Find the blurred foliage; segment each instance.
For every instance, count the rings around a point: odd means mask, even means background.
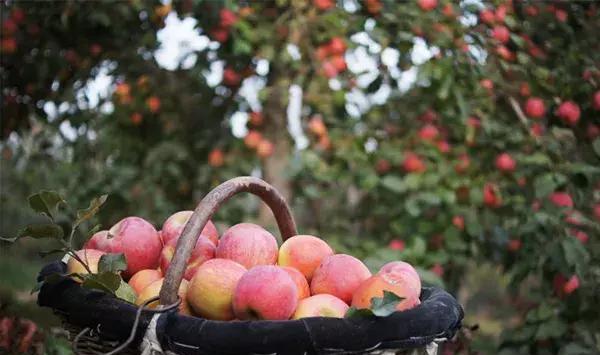
[[[282,0],[251,2],[185,0],[172,5],[134,0],[126,2],[48,2],[27,4],[5,0],[2,9],[2,220],[1,233],[8,236],[32,217],[24,212],[23,197],[42,188],[57,189],[77,206],[104,192],[111,195],[97,220],[106,228],[125,215],[135,214],[159,224],[172,212],[191,208],[214,185],[236,175],[260,174],[289,197],[302,232],[323,236],[338,250],[362,256],[372,269],[393,258],[417,264],[426,282],[443,284],[455,293],[469,281],[464,274],[481,264],[492,265],[509,291],[507,303],[517,318],[499,328],[503,331],[494,352],[505,354],[591,354],[600,352],[600,289],[600,87],[600,23],[597,3],[584,1],[468,1],[424,0],[400,2],[392,0]],[[209,45],[189,53],[193,64],[167,69],[158,64],[153,52],[161,46],[156,37],[167,15],[196,19],[199,33],[212,39]],[[255,200],[239,196],[214,217],[225,225],[257,217],[260,204]],[[292,89],[301,91],[301,130],[308,140],[307,149],[293,149],[299,137],[289,134],[286,107],[292,103]],[[111,94],[95,103],[86,85],[102,71],[112,80]],[[246,112],[248,132],[241,138],[232,134],[233,114]],[[208,80],[210,71],[222,65],[222,81],[216,85]],[[249,99],[248,90],[257,95],[258,103]],[[75,137],[65,135],[67,125]]]

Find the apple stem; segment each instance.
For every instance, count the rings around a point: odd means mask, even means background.
[[[160,305],[168,305],[174,303],[177,299],[177,292],[184,275],[185,267],[202,229],[221,205],[235,195],[241,192],[248,192],[258,196],[267,204],[273,213],[279,228],[283,241],[297,234],[296,225],[289,207],[283,197],[273,186],[258,178],[244,176],[231,179],[221,184],[208,193],[200,202],[186,224],[180,237],[177,242],[173,259],[167,271],[163,285],[160,292]]]

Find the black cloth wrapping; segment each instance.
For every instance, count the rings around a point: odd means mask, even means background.
[[[451,338],[460,327],[463,316],[463,310],[454,297],[441,289],[424,287],[422,291],[420,305],[410,310],[395,313],[387,317],[372,317],[345,319],[317,317],[285,321],[237,321],[225,322],[185,316],[172,312],[161,315],[157,327],[158,337],[164,349],[181,354],[306,354],[362,353],[374,349],[411,349],[421,347],[438,338]],[[38,296],[38,305],[50,308],[63,315],[69,323],[95,329],[104,337],[111,340],[128,338],[134,321],[137,307],[101,291],[85,289],[69,278],[64,277],[59,281],[43,285]],[[56,262],[43,267],[39,280],[52,273],[65,271],[65,263]],[[153,314],[145,313],[140,320],[136,342],[140,341]]]

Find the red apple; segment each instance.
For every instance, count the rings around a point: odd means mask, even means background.
[[[147,221],[139,217],[128,217],[123,219],[116,224],[106,233],[105,231],[96,233],[86,244],[86,248],[97,249],[109,253],[124,253],[128,267],[123,276],[127,279],[137,272],[144,269],[156,269],[158,265],[160,253],[162,249],[162,241],[156,229]]]
[[[502,153],[496,157],[495,164],[497,169],[503,172],[514,172],[516,168],[516,162],[509,153]]]
[[[405,172],[410,173],[423,173],[426,169],[425,163],[423,161],[417,154],[410,152],[405,154],[405,158],[402,165]]]
[[[287,272],[294,282],[297,288],[298,292],[298,300],[301,300],[310,296],[310,287],[305,276],[301,272],[296,269],[292,267],[286,267],[282,267],[282,269]]]
[[[172,240],[177,240],[180,236],[189,219],[193,213],[193,211],[179,211],[167,218],[163,224],[161,232],[164,244],[168,244]],[[203,229],[200,234],[209,239],[215,246],[218,245],[219,239],[219,234],[214,224],[209,220]]]
[[[197,241],[190,257],[186,265],[184,276],[186,280],[190,281],[200,265],[209,260],[215,258],[215,247],[212,241],[202,235],[200,235]],[[165,275],[174,255],[177,242],[177,239],[172,239],[166,243],[161,252],[160,259],[160,268]]]
[[[334,296],[327,294],[319,294],[301,300],[298,304],[292,319],[298,319],[310,317],[328,317],[343,318],[350,307],[342,300]]]
[[[394,261],[386,264],[381,268],[377,274],[378,275],[383,277],[384,281],[393,284],[405,283],[407,287],[411,289],[414,295],[419,297],[421,290],[421,281],[419,275],[412,265],[408,263],[400,261]]]
[[[211,259],[200,266],[191,281],[189,285],[186,298],[193,310],[199,315],[207,319],[220,320],[231,320],[235,318],[233,312],[232,303],[234,291],[240,279],[246,270],[243,266],[233,261],[225,259]]]
[[[486,206],[494,208],[501,206],[502,202],[501,198],[498,192],[498,189],[496,185],[492,183],[485,183],[483,190],[483,201]]]
[[[438,4],[438,1],[436,0],[418,0],[418,4],[420,8],[424,11],[430,11],[436,8]]]
[[[154,269],[145,269],[139,271],[131,277],[128,283],[132,288],[135,292],[137,296],[148,286],[155,281],[162,279],[163,277],[162,273],[158,270]]]
[[[419,131],[418,135],[422,140],[427,141],[432,141],[436,139],[439,135],[439,130],[434,125],[430,124],[426,124],[426,125],[422,127]]]
[[[537,97],[530,97],[526,102],[525,108],[525,112],[529,117],[534,118],[540,118],[544,116],[545,114],[545,110],[546,110],[544,102],[541,98]]]
[[[234,291],[233,304],[234,313],[238,319],[245,320],[259,319],[272,320],[288,320],[293,314],[298,302],[298,291],[295,283],[285,270],[280,267],[271,265],[261,265],[254,267],[245,273],[240,279]]]
[[[363,281],[370,277],[371,273],[365,265],[359,260],[352,256],[344,254],[337,254],[326,257],[315,271],[311,283],[311,292],[313,295],[318,294],[331,294],[341,299],[345,302],[349,304],[355,291]]]
[[[575,102],[571,101],[565,101],[558,107],[557,112],[557,116],[567,124],[572,126],[576,125],[580,118],[580,114],[581,114],[579,106]]]
[[[334,254],[332,248],[324,241],[317,237],[309,235],[297,235],[286,240],[281,246],[279,250],[278,261],[278,265],[292,267],[300,271],[309,282],[312,278],[314,272],[326,257]]]
[[[384,296],[384,291],[392,292],[398,296],[403,298],[396,307],[397,311],[407,310],[415,307],[420,304],[419,295],[415,294],[412,287],[405,280],[398,280],[386,279],[386,277],[378,274],[370,277],[362,283],[356,290],[352,298],[352,306],[361,309],[367,309],[371,307],[371,302],[373,298],[380,298]]]
[[[493,28],[491,33],[494,38],[501,43],[506,44],[510,39],[510,33],[506,26],[498,25],[500,26],[496,26]]]
[[[273,235],[263,228],[255,224],[247,223],[240,223],[229,228],[223,235],[216,251],[216,257],[232,260],[240,264],[249,269],[257,265],[271,265],[276,263],[278,252],[276,239]]]
[[[565,207],[570,208],[574,207],[574,204],[572,199],[569,193],[565,192],[553,192],[549,197],[550,201],[555,205],[559,207]]]

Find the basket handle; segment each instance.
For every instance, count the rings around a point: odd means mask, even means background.
[[[180,237],[177,242],[174,257],[166,273],[163,285],[160,291],[160,305],[169,305],[177,301],[177,292],[182,281],[186,264],[201,232],[208,221],[222,204],[238,193],[243,192],[249,192],[261,198],[269,207],[273,213],[284,241],[297,234],[296,225],[288,205],[279,192],[272,186],[259,178],[245,176],[234,178],[224,182],[208,193],[197,206],[186,224]]]

